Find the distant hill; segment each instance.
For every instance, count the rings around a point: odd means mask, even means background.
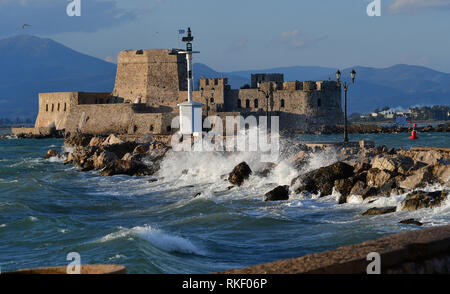
[[[52,40],[28,35],[20,35],[0,40],[0,117],[8,117],[13,118],[18,117],[35,118],[38,108],[38,92],[73,91],[112,91],[115,79],[116,65],[75,51]]]
[[[75,51],[67,47],[49,39],[26,35],[22,35],[0,40],[0,117],[5,117],[13,119],[17,117],[28,118],[35,118],[38,108],[38,92],[73,91],[92,91],[107,92],[113,90],[116,70],[116,65]],[[349,112],[368,112],[384,106],[395,107],[400,106],[404,108],[415,105],[450,105],[450,74],[436,71],[425,67],[406,65],[396,65],[388,68],[376,68],[356,66],[357,76],[356,82],[349,91]],[[196,63],[194,66],[195,86],[201,77],[227,77],[231,86],[235,89],[250,83],[251,73],[283,73],[287,81],[323,80],[334,79],[336,69],[332,68],[309,66],[299,66],[228,72],[218,72],[204,64]],[[342,77],[348,79],[351,68],[342,70]]]

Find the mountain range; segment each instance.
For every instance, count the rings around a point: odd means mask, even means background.
[[[38,108],[38,92],[81,91],[107,92],[113,90],[116,70],[116,65],[97,58],[80,53],[50,39],[27,35],[19,35],[0,40],[0,117],[17,118],[35,118]],[[349,72],[354,68],[357,73],[356,82],[350,88],[348,94],[349,112],[368,112],[384,106],[406,108],[416,105],[450,105],[450,74],[436,71],[425,67],[400,64],[385,68],[377,68],[358,66],[341,70],[343,79],[349,80]],[[201,63],[196,63],[193,68],[197,82],[200,77],[227,77],[232,88],[239,88],[245,84],[250,84],[250,73],[283,73],[286,81],[324,80],[335,79],[336,68],[312,66],[298,66],[227,72],[219,72]]]

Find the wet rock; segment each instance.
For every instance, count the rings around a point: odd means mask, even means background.
[[[133,154],[144,154],[148,152],[149,148],[149,146],[142,145],[138,145],[133,151]]]
[[[445,184],[448,186],[450,186],[450,165],[448,164],[439,163],[435,165],[434,164],[432,173],[436,180],[443,184]]]
[[[90,141],[89,146],[97,146],[97,147],[102,145],[104,141],[104,138],[98,137],[93,137]]]
[[[406,219],[401,221],[398,223],[405,224],[410,224],[420,226],[424,225],[421,222],[417,221],[414,219]]]
[[[246,162],[242,162],[236,166],[230,174],[228,178],[228,181],[232,184],[237,186],[241,186],[244,181],[249,178],[249,177],[252,173],[252,171]]]
[[[341,195],[338,200],[338,203],[341,204],[345,203],[348,195],[349,195],[354,185],[356,179],[352,177],[345,179],[335,180],[334,185],[335,188]]]
[[[158,181],[158,179],[156,178],[152,178],[154,179],[150,179],[149,178],[148,183],[153,183]]]
[[[358,162],[354,167],[354,173],[357,174],[367,171],[371,168],[371,165],[367,162]]]
[[[141,176],[152,175],[153,171],[146,166],[146,165],[141,162],[135,161],[119,160],[114,161],[114,162],[107,164],[105,168],[99,173],[104,176],[122,175],[137,176]]]
[[[93,168],[97,170],[102,168],[109,164],[119,160],[119,159],[115,153],[108,151],[104,151],[98,154],[96,152],[93,157]]]
[[[371,168],[367,173],[367,175],[366,180],[368,185],[371,186],[380,187],[386,184],[389,180],[393,178],[394,176],[393,172],[392,172],[388,170],[381,170],[377,168]]]
[[[372,168],[376,168],[380,170],[383,170],[393,172],[397,172],[399,168],[402,170],[406,171],[410,169],[414,164],[414,160],[412,158],[400,155],[396,155],[392,156],[381,155],[374,158],[372,162]]]
[[[50,149],[44,157],[44,159],[48,159],[52,157],[58,157],[59,154],[58,153],[56,150]]]
[[[289,198],[289,186],[285,185],[287,186],[279,186],[272,190],[266,193],[264,197],[264,201],[275,201],[288,200]]]
[[[349,193],[349,195],[362,195],[367,186],[364,181],[357,181],[352,188]]]
[[[83,134],[78,132],[72,135],[71,135],[64,140],[65,144],[71,146],[78,146],[85,147],[89,146],[92,137],[91,135]]]
[[[367,210],[367,211],[362,214],[362,216],[377,215],[392,213],[396,211],[396,207],[385,207],[379,208],[375,207],[377,208],[371,208]]]
[[[446,200],[448,191],[442,190],[443,191],[428,192],[422,191],[418,190],[420,191],[415,191],[410,193],[406,196],[405,200],[400,204],[401,210],[413,211],[424,208],[434,208],[439,206]]]
[[[424,187],[428,184],[433,182],[434,180],[433,171],[433,167],[431,166],[427,166],[425,167],[420,169],[416,171],[411,175],[407,177],[402,181],[399,183],[399,187],[403,188],[404,189],[410,189],[410,190],[422,187]]]
[[[123,144],[124,142],[124,141],[113,134],[111,134],[106,138],[102,144],[104,146],[118,144]]]
[[[335,180],[344,179],[353,176],[353,167],[343,162],[337,162],[329,166],[320,168],[317,170],[312,171],[298,177],[292,180],[291,185],[292,186],[299,184],[301,185],[294,190],[297,194],[305,191],[316,194],[320,192],[322,197],[323,196],[331,195]]]
[[[128,153],[132,153],[136,146],[136,142],[122,142],[124,143],[119,143],[108,145],[104,145],[99,149],[103,151],[108,151],[114,153],[115,153],[118,158],[123,158],[124,155]]]

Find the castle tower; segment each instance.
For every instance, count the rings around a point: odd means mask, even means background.
[[[111,95],[122,98],[129,103],[144,103],[152,107],[158,108],[163,112],[171,112],[177,107],[178,91],[187,91],[186,54],[180,53],[176,50],[158,49],[154,50],[129,50],[121,51],[118,57],[117,71],[114,91]]]

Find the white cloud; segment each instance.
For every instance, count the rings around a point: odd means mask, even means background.
[[[310,46],[316,43],[322,39],[317,37],[313,38],[305,37],[303,35],[299,29],[295,29],[295,30],[283,32],[282,33],[279,39],[280,42],[290,47],[298,49],[298,48],[302,48]]]
[[[395,13],[405,13],[415,11],[420,11],[425,9],[438,8],[446,8],[444,7],[450,8],[450,0],[394,0],[389,7],[390,12]]]

